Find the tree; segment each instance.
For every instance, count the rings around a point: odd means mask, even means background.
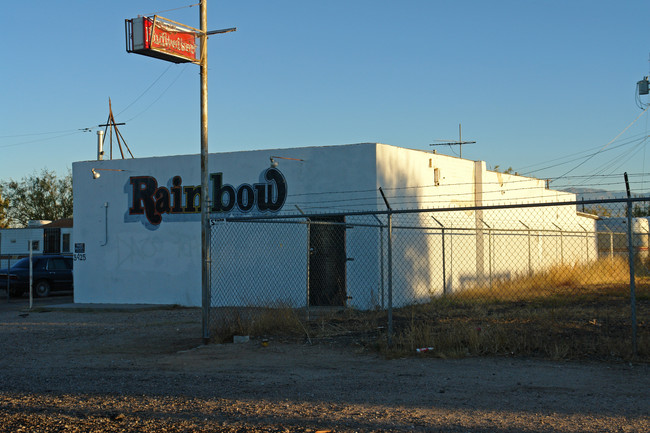
[[[39,173],[35,172],[19,181],[10,180],[2,184],[2,190],[8,203],[6,214],[9,224],[13,226],[27,226],[28,220],[55,220],[72,217],[72,176],[70,171],[63,178],[58,178],[55,172],[44,169]]]
[[[646,204],[645,202],[641,203],[638,203],[633,206],[632,215],[634,217],[645,217],[650,215],[650,204]]]
[[[513,174],[515,173],[513,168],[512,167],[508,167],[508,168],[504,170],[500,169],[500,165],[495,165],[492,171],[499,172],[506,174]]]
[[[2,187],[0,184],[0,228],[6,228],[9,226],[9,222],[7,218],[7,211],[9,203],[7,199],[3,199],[2,194]]]
[[[582,212],[587,213],[606,218],[616,216],[620,216],[616,213],[612,212],[612,209],[605,207],[601,205],[595,205],[583,207]]]

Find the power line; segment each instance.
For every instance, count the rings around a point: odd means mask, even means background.
[[[142,14],[140,15],[146,16],[157,15],[157,14],[169,12],[187,8],[189,8],[200,5],[199,4],[198,2],[197,4],[193,4],[185,6],[175,8],[164,10],[159,11],[147,14]]]
[[[588,157],[582,162],[573,168],[562,175],[557,179],[559,179],[565,176],[581,166],[595,156],[600,153],[612,143],[633,125],[642,115],[646,113],[650,106],[644,109],[636,118],[613,139],[609,142],[603,146],[601,150],[593,154]]]
[[[129,122],[138,117],[147,111],[157,102],[158,102],[180,77],[185,71],[187,67],[187,63],[184,66],[171,83],[164,89],[162,93],[143,110],[139,112],[139,113],[127,120],[127,122]]]
[[[12,138],[42,135],[59,134],[82,130],[86,128],[80,128],[82,129],[73,129],[57,131],[46,132],[34,133],[16,134],[14,135],[0,135],[0,138]]]
[[[115,115],[118,116],[126,111],[138,101],[157,83],[169,70],[174,64],[170,63],[166,69],[134,100],[122,110]]]
[[[5,148],[23,145],[27,144],[31,144],[41,142],[57,139],[84,132],[85,131],[79,130],[74,130],[76,131],[65,134],[41,139],[27,141],[16,143],[4,145],[0,145],[0,148]]]

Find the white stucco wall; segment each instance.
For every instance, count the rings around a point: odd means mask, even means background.
[[[74,242],[78,249],[82,244],[85,251],[75,262],[75,302],[178,304],[192,307],[201,304],[200,241],[200,214],[180,215],[163,214],[161,223],[155,227],[143,215],[129,215],[132,191],[131,177],[153,176],[159,185],[171,189],[173,176],[182,176],[182,186],[200,185],[199,155],[176,156],[123,160],[78,162],[73,164],[74,194]],[[214,154],[209,155],[209,173],[223,172],[223,183],[235,186],[260,182],[260,177],[270,165],[269,157],[275,156],[287,184],[288,195],[282,211],[297,213],[296,205],[306,212],[358,210],[355,193],[347,193],[348,202],[332,210],[328,203],[340,197],[340,192],[375,189],[375,144],[360,144],[346,146],[267,150]],[[228,246],[246,251],[249,261],[241,260],[240,272],[247,272],[247,266],[256,266],[255,251],[258,245]],[[244,291],[227,294],[225,298],[244,301],[248,298]],[[286,284],[304,288],[303,279]],[[100,175],[94,180],[91,171],[94,167]],[[298,261],[293,266],[304,266]]]
[[[38,241],[38,248],[33,250],[33,254],[41,254],[43,249],[43,228],[11,228],[0,230],[0,256],[5,258],[0,259],[0,268],[4,268],[16,261],[11,257],[24,256],[29,253],[29,240]]]
[[[146,216],[128,211],[144,202],[132,199],[139,179],[151,177],[172,196],[175,176],[181,176],[183,187],[200,185],[198,154],[125,160],[76,162],[73,166],[74,196],[75,302],[151,303],[196,306],[201,304],[200,213],[163,213],[160,224],[151,223]],[[280,213],[286,214],[359,211],[386,209],[377,188],[381,187],[393,209],[460,208],[495,204],[570,201],[576,196],[547,189],[541,180],[487,171],[485,163],[373,143],[351,145],[281,149],[210,154],[209,173],[222,173],[223,183],[243,191],[242,185],[263,184],[273,156],[287,184],[287,196]],[[557,263],[595,258],[594,220],[576,216],[575,205],[543,208],[447,211],[430,214],[394,215],[394,306],[441,295],[445,285],[448,292],[460,290],[467,284],[489,276],[514,275],[545,268]],[[296,225],[290,229],[265,225],[238,225],[230,222],[215,227],[213,274],[219,305],[266,305],[279,302],[300,308],[307,301],[306,276],[307,259],[306,226]],[[346,222],[360,225],[346,230],[346,287],[349,305],[362,309],[378,307],[386,294],[387,274],[381,275],[382,256],[380,235],[387,231],[365,225],[377,223],[372,217],[348,217]],[[575,236],[549,237],[542,233],[556,225],[564,230],[580,232]],[[489,229],[522,229],[522,233],[502,235]],[[95,180],[90,172],[93,167],[101,176]],[[442,226],[446,229],[443,253]],[[446,258],[443,278],[442,254]],[[248,214],[260,214],[254,207]],[[384,242],[383,265],[387,246]],[[428,229],[410,230],[415,226]],[[229,216],[243,215],[234,211]]]

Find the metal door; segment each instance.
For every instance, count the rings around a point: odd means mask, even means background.
[[[312,220],[310,225],[309,302],[311,306],[345,306],[347,297],[346,288],[346,232],[344,216],[334,216],[332,217],[320,217]]]

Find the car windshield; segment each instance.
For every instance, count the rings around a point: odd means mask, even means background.
[[[10,267],[13,269],[24,269],[29,267],[29,258],[25,258],[21,259],[12,266]]]

